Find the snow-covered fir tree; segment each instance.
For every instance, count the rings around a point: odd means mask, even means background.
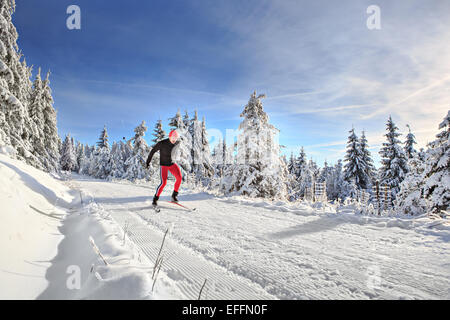
[[[153,136],[152,143],[153,141],[154,145],[160,141],[166,138],[166,133],[163,129],[162,121],[158,120],[156,124],[152,134]],[[152,170],[154,171],[159,170],[160,155],[158,151],[153,157],[150,165],[152,166]]]
[[[43,96],[44,94],[43,86],[43,82],[41,78],[41,69],[39,68],[35,79],[33,85],[33,89],[30,97],[29,108],[29,116],[32,121],[33,128],[32,126],[33,135],[31,139],[33,143],[34,147],[35,155],[41,158],[46,157],[46,151],[45,136],[43,128],[44,128],[44,114],[43,110],[44,100]]]
[[[332,173],[332,167],[329,166],[327,161],[325,158],[324,165],[320,170],[319,168],[320,174],[319,172],[318,182],[326,182],[329,178]]]
[[[202,129],[201,124],[198,118],[197,110],[194,111],[194,116],[192,120],[190,120],[189,132],[192,137],[192,145],[191,154],[193,161],[193,172],[198,175],[203,173],[203,148],[202,133]]]
[[[411,158],[408,161],[409,170],[404,179],[400,185],[400,190],[394,202],[396,212],[411,215],[417,215],[425,213],[429,210],[429,202],[423,195],[423,191],[425,184],[424,176],[425,166],[424,157],[419,153],[413,153]]]
[[[362,156],[361,151],[360,141],[356,135],[353,128],[349,132],[350,134],[348,138],[347,149],[345,159],[345,164],[344,177],[347,182],[352,183],[359,189],[367,189],[367,168]]]
[[[450,203],[450,131],[450,109],[446,116],[439,126],[440,131],[436,136],[436,140],[428,144],[429,149],[426,154],[426,163],[424,171],[425,184],[423,190],[423,194],[431,203],[431,211],[438,212],[448,210]]]
[[[407,127],[409,131],[406,137],[405,144],[404,148],[407,159],[409,159],[413,158],[416,151],[414,147],[414,144],[418,144],[417,143],[415,139],[415,135],[411,132],[411,129],[409,125],[407,125]]]
[[[135,135],[133,139],[133,152],[131,157],[127,159],[125,163],[126,167],[126,170],[124,178],[133,181],[137,179],[149,179],[151,171],[150,170],[146,170],[145,166],[146,158],[150,150],[144,138],[147,128],[144,120],[140,125],[134,129]]]
[[[295,158],[293,152],[291,152],[287,166],[288,166],[288,170],[290,174],[294,174],[295,170],[294,172],[295,166]]]
[[[99,141],[97,142],[97,146],[100,148],[105,148],[103,147],[109,148],[109,137],[107,131],[106,125],[105,124],[104,128],[101,133],[99,137]]]
[[[333,169],[332,178],[331,177],[332,182],[327,186],[327,193],[328,199],[333,200],[341,199],[342,200],[346,199],[351,194],[351,190],[350,185],[344,178],[343,161],[339,159]]]
[[[268,115],[264,112],[261,100],[265,95],[257,96],[255,91],[251,96],[248,102],[240,116],[244,118],[239,127],[240,133],[238,136],[237,163],[230,168],[221,180],[221,189],[226,192],[235,192],[253,197],[282,198],[286,198],[287,194],[286,179],[288,175],[287,167],[280,157],[280,149],[276,137],[278,130],[268,122]]]
[[[291,173],[295,174],[299,179],[303,174],[303,170],[307,167],[307,162],[308,162],[306,154],[304,150],[304,149],[303,145],[300,150],[299,156],[297,158],[295,164],[294,171]]]
[[[186,129],[187,129],[191,136],[193,135],[193,131],[192,120],[190,118],[189,114],[187,110],[185,110],[185,113],[183,117],[183,123]]]
[[[218,143],[214,146],[212,154],[212,161],[215,168],[215,171],[218,176],[222,176],[224,163],[224,144],[220,137]]]
[[[17,45],[18,33],[12,22],[12,15],[15,9],[15,0],[0,0],[0,139],[3,144],[11,145],[16,151],[17,158],[24,160],[29,164],[37,168],[52,171],[58,170],[58,165],[61,145],[61,141],[57,133],[46,134],[42,135],[46,114],[45,86],[40,79],[38,88],[31,82],[32,68],[27,66],[26,62]],[[44,140],[54,138],[57,142],[58,147],[55,153],[47,150],[53,146]],[[54,128],[56,132],[56,116]],[[53,106],[51,105],[52,111],[54,112]]]
[[[114,141],[111,148],[111,170],[109,176],[111,178],[119,179],[123,179],[125,175],[125,163],[127,158],[124,157],[125,153],[124,152],[125,147],[126,149],[126,145],[123,141],[119,141],[118,143]]]
[[[193,170],[197,180],[206,183],[206,181],[203,181],[205,177],[211,177],[213,173],[211,154],[206,129],[205,119],[203,118],[201,122],[198,118],[197,110],[196,112],[195,110],[194,117],[191,122],[192,146]]]
[[[89,170],[88,168],[89,175],[102,179],[106,179],[110,175],[111,169],[111,152],[110,147],[108,141],[108,135],[107,130],[105,125],[100,135],[99,140],[97,143],[97,148],[95,148],[91,154],[89,161]]]
[[[15,27],[12,22],[12,15],[15,10],[15,1],[1,0],[0,3],[0,107],[2,114],[0,117],[1,125],[0,129],[5,141],[13,146],[17,152],[17,158],[27,160],[33,157],[29,149],[29,145],[24,142],[22,137],[26,131],[25,128],[27,113],[25,102],[27,98],[23,96],[24,88],[21,88],[22,83],[20,80],[23,66],[20,62],[21,57],[18,51],[17,41],[18,35]]]
[[[77,164],[77,159],[75,149],[71,138],[70,135],[66,135],[66,137],[62,145],[61,160],[60,158],[61,169],[67,171],[72,171],[76,170]]]
[[[223,160],[224,158],[223,164],[224,168],[226,168],[231,165],[235,162],[235,155],[237,148],[237,140],[236,142],[229,145],[227,143],[225,138],[223,141]]]
[[[103,147],[98,147],[94,152],[95,159],[94,164],[94,176],[101,179],[105,179],[110,175],[111,169],[111,158],[109,145],[107,145]]]
[[[125,175],[127,167],[125,162],[133,156],[133,148],[131,144],[131,140],[128,144],[126,141],[120,141],[118,142],[114,142],[111,151],[111,171],[109,177],[116,179],[125,179]]]
[[[211,152],[209,144],[208,134],[207,134],[205,117],[203,117],[202,120],[201,125],[201,129],[202,159],[203,169],[204,167],[203,176],[206,177],[211,177],[214,173],[214,168],[212,163]],[[225,154],[224,152],[225,158],[227,153],[226,148],[226,144],[224,144],[225,152]]]
[[[376,174],[376,170],[371,154],[369,150],[368,142],[364,131],[362,131],[361,137],[359,142],[360,152],[361,158],[364,165],[364,189],[370,189]]]
[[[166,138],[166,133],[163,129],[162,121],[159,119],[156,124],[152,135],[153,135],[154,138],[152,140],[155,144],[160,141]]]
[[[295,199],[304,198],[306,188],[310,188],[313,182],[315,174],[315,168],[310,167],[307,158],[303,145],[300,150],[299,156],[295,159],[294,166],[291,173],[294,178],[295,176],[295,182],[296,185],[294,194],[290,193]]]
[[[82,143],[78,142],[76,148],[77,163],[78,173],[82,174],[83,173],[82,171],[85,166],[85,160],[86,162],[85,153],[85,147]]]
[[[400,184],[403,180],[408,170],[406,157],[403,149],[400,145],[400,141],[398,138],[401,134],[397,132],[398,129],[390,116],[386,125],[387,131],[385,135],[387,139],[380,151],[382,167],[380,169],[380,184],[390,186],[392,198],[394,200],[400,188]]]
[[[50,72],[48,72],[45,79],[43,83],[42,105],[43,119],[43,125],[42,129],[44,136],[43,138],[45,143],[46,148],[45,150],[46,152],[44,164],[48,171],[57,171],[58,167],[59,153],[59,146],[61,142],[58,134],[57,125],[57,115],[56,111],[53,106],[53,100],[49,77],[50,77]]]

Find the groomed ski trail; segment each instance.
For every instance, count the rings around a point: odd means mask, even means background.
[[[166,255],[162,270],[177,283],[178,288],[189,299],[197,299],[201,284],[208,279],[202,298],[213,299],[441,299],[450,299],[450,256],[449,233],[445,230],[437,232],[423,228],[412,229],[386,226],[382,223],[363,224],[338,217],[321,214],[320,210],[303,207],[294,210],[281,206],[269,206],[259,203],[243,203],[217,198],[204,193],[191,193],[181,189],[179,201],[189,207],[197,207],[196,211],[188,212],[170,203],[164,203],[169,197],[171,186],[170,181],[160,199],[161,213],[156,213],[151,207],[151,199],[155,190],[153,186],[101,181],[78,176],[71,182],[84,192],[91,194],[97,203],[103,206],[120,225],[128,224],[128,236],[151,260],[155,260],[165,230],[171,226],[172,230],[165,247]]]

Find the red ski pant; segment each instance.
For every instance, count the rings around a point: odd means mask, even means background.
[[[178,192],[182,179],[182,176],[181,171],[177,164],[176,165],[175,163],[170,166],[160,166],[160,174],[161,182],[156,191],[156,196],[158,196],[159,197],[163,190],[166,185],[168,176],[168,171],[170,171],[175,178],[176,180],[174,187],[174,191]]]

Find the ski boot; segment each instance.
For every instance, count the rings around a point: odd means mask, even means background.
[[[159,196],[154,196],[152,204],[154,208],[155,207],[157,206],[157,201],[159,200]]]
[[[155,212],[159,213],[160,212],[160,208],[158,207],[157,202],[159,198],[159,196],[154,196],[152,204],[153,208],[155,211]]]
[[[178,198],[177,200],[178,193],[177,191],[173,191],[172,196],[172,202],[178,203]]]

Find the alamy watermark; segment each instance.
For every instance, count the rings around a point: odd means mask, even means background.
[[[75,265],[71,265],[67,267],[66,273],[69,274],[66,281],[66,285],[67,289],[72,290],[79,290],[81,287],[81,270],[79,266]]]
[[[80,30],[81,28],[81,10],[79,6],[77,5],[70,5],[69,7],[68,5],[66,12],[69,16],[66,21],[66,25],[69,30]]]
[[[381,11],[379,6],[377,5],[369,5],[371,6],[367,7],[366,13],[370,15],[367,19],[366,22],[367,28],[370,30],[380,30],[381,28]]]

